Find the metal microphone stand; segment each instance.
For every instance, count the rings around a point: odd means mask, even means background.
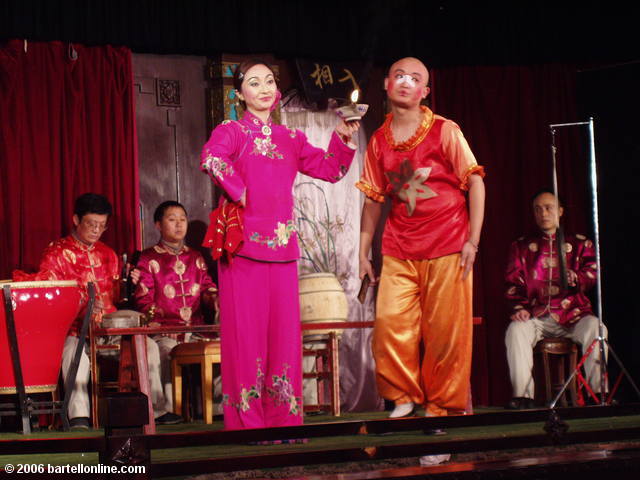
[[[601,273],[598,200],[596,167],[594,129],[593,117],[590,117],[588,122],[580,122],[556,124],[549,124],[552,136],[553,182],[554,195],[558,198],[557,183],[555,133],[556,128],[587,125],[589,134],[590,179],[592,193],[594,236],[597,269],[596,276],[596,311],[599,322],[599,332],[598,337],[586,351],[583,345],[584,354],[583,359],[592,353],[594,344],[599,343],[600,363],[600,405],[606,405],[606,369],[605,344],[621,369],[621,373],[609,397],[609,403],[624,373],[637,394],[640,398],[640,391],[630,375],[604,335],[604,329],[602,303]],[[550,405],[550,409],[554,409],[556,404],[578,372],[581,365],[581,361],[568,378]],[[558,252],[559,256],[564,257],[564,252],[559,244]]]

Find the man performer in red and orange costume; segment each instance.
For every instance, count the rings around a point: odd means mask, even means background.
[[[485,194],[482,167],[478,165],[459,127],[452,121],[435,114],[421,103],[429,94],[427,67],[416,58],[404,58],[392,64],[384,84],[392,108],[383,125],[373,134],[366,152],[364,172],[357,186],[366,196],[362,217],[359,257],[361,279],[367,274],[375,284],[376,279],[369,257],[372,241],[385,197],[391,197],[391,210],[384,229],[382,244],[383,263],[378,294],[373,343],[378,390],[383,397],[395,403],[391,419],[412,414],[417,404],[424,406],[426,416],[443,416],[465,410],[468,404],[472,343],[472,269],[478,247],[483,220]],[[425,354],[420,358],[421,342]]]

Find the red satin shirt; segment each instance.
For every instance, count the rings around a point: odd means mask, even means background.
[[[453,122],[433,113],[427,107],[422,107],[424,114],[423,120],[413,137],[402,143],[395,143],[390,126],[393,114],[388,114],[385,123],[373,134],[366,151],[364,173],[356,186],[374,201],[383,202],[387,195],[392,198],[392,207],[385,226],[382,244],[382,253],[396,258],[417,260],[430,259],[460,252],[469,234],[469,222],[465,195],[469,175],[476,173],[484,176],[484,170],[477,162],[458,126]]]

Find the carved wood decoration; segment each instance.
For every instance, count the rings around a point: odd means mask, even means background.
[[[157,94],[157,106],[180,107],[180,82],[177,80],[169,80],[157,79],[157,86],[156,90]]]

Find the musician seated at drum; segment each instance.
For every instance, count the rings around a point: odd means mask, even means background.
[[[512,309],[511,320],[505,338],[510,375],[514,396],[505,408],[512,409],[533,408],[534,384],[532,375],[533,359],[533,348],[544,337],[566,337],[581,345],[584,352],[599,335],[599,320],[593,314],[590,301],[585,293],[596,284],[597,267],[593,242],[582,235],[565,235],[562,249],[566,259],[567,290],[563,289],[560,280],[561,267],[556,239],[563,208],[551,190],[542,190],[533,197],[533,212],[539,231],[533,235],[520,238],[512,243],[506,273],[506,297]],[[600,352],[597,344],[584,363],[587,380],[595,393],[600,393]]]
[[[115,305],[119,288],[119,260],[114,250],[98,240],[107,228],[108,219],[112,212],[112,206],[105,196],[87,192],[75,200],[72,220],[74,227],[70,235],[52,242],[44,251],[38,273],[32,274],[16,271],[13,276],[15,280],[75,280],[80,285],[86,287],[88,282],[93,282],[96,289],[93,321],[100,322],[102,315],[116,310]],[[71,394],[68,412],[71,428],[89,429],[90,406],[87,388],[90,372],[88,352],[85,348],[81,357],[74,387]],[[86,302],[69,330],[64,346],[62,362],[62,374],[65,381],[71,366],[78,342],[78,336],[86,310]]]
[[[156,245],[143,251],[132,276],[137,285],[134,298],[136,309],[148,315],[150,325],[163,326],[204,324],[204,319],[201,307],[202,303],[214,310],[217,296],[217,289],[207,271],[207,266],[201,254],[184,243],[188,226],[188,217],[185,207],[176,201],[166,201],[159,205],[154,212],[155,225],[160,234],[160,240]],[[171,385],[170,353],[179,341],[185,341],[185,334],[174,335],[159,335],[152,337],[159,347],[161,384],[151,385],[154,408],[157,415],[159,411],[173,412],[173,401]],[[181,418],[172,413],[166,413],[166,416]],[[187,341],[191,335],[186,334]]]

